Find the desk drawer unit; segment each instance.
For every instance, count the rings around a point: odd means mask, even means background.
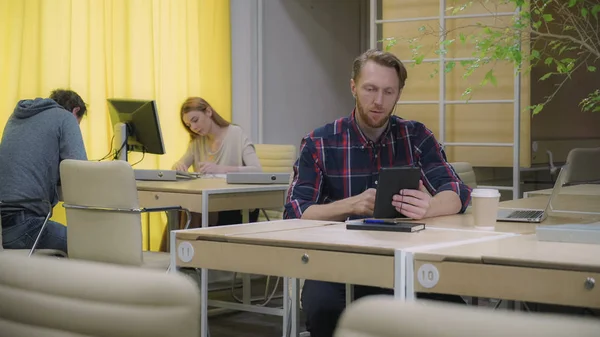
[[[138,195],[140,206],[146,208],[156,207],[179,206],[186,208],[193,212],[202,212],[202,196],[199,194],[190,194],[176,193],[153,191],[139,191]]]
[[[600,308],[600,277],[600,273],[580,271],[515,266],[454,262],[432,262],[416,260],[414,267],[414,288],[416,292],[428,292],[503,299],[594,308]]]
[[[262,208],[267,209],[283,207],[285,199],[285,191],[263,191],[259,192],[244,192],[228,193],[210,194],[208,207],[210,211],[234,210],[243,209],[251,209]]]
[[[318,280],[393,288],[394,256],[349,253],[323,250],[315,250],[270,246],[199,240],[193,241],[177,240],[177,267],[209,268],[208,269],[231,271],[253,274],[269,275]]]

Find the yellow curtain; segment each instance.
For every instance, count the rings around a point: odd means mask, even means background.
[[[47,97],[54,88],[69,88],[79,93],[88,105],[88,116],[80,123],[89,159],[101,159],[111,149],[112,128],[105,99],[114,98],[156,99],[166,151],[165,156],[147,155],[135,168],[168,168],[184,153],[189,139],[179,122],[179,105],[189,96],[203,96],[228,120],[231,116],[231,89],[229,0],[0,0],[0,125],[2,129],[18,100],[28,98]],[[151,249],[158,248],[167,217],[155,215],[151,219]],[[59,204],[55,209],[54,219],[65,224],[64,208]],[[129,161],[134,163],[141,159],[141,154],[131,153]]]

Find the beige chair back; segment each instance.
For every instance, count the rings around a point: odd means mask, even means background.
[[[473,168],[471,164],[467,162],[453,162],[455,163],[450,163],[461,179],[466,185],[472,188],[476,188],[477,186],[476,176]]]
[[[139,209],[139,205],[135,178],[133,170],[130,164],[121,160],[104,162],[69,160],[63,160],[60,166],[60,170],[64,203],[66,209],[68,254],[70,258],[141,266],[142,262],[142,239],[141,216],[139,212],[126,212]],[[121,209],[121,212],[94,210],[93,208]],[[68,207],[71,206],[84,207],[80,209]]]
[[[568,155],[566,161],[567,165],[567,169],[565,173],[564,182],[569,183],[596,182],[600,182],[600,147],[595,148],[576,148],[571,150]]]
[[[293,145],[265,144],[255,144],[256,152],[262,167],[263,172],[278,172],[293,173],[293,166],[296,159],[296,147]],[[271,220],[282,219],[283,213],[283,208],[278,209],[263,210]],[[266,221],[267,219],[261,211],[258,221]],[[290,184],[293,177],[293,175],[290,175]]]
[[[588,337],[597,336],[600,329],[600,322],[596,319],[587,319],[571,317],[494,310],[426,301],[420,302],[406,302],[397,300],[390,296],[372,296],[358,300],[350,305],[343,313],[334,334],[335,337],[454,337],[475,336],[498,337],[520,336],[543,337],[561,337],[575,335],[579,337]]]
[[[294,163],[296,159],[296,147],[293,145],[267,144],[255,144],[256,152],[261,165],[264,172],[292,172]]]
[[[101,336],[186,337],[199,336],[199,318],[200,298],[197,286],[185,276],[140,268],[73,260],[0,254],[0,336],[63,337]]]

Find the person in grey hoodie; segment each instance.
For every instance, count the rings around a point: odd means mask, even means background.
[[[65,159],[87,160],[86,153],[79,124],[86,112],[86,104],[75,91],[57,89],[46,99],[39,98],[19,101],[5,126],[0,144],[0,200],[5,201],[24,199],[42,199],[48,201],[53,207],[58,203],[59,163]],[[32,247],[46,216],[51,210],[41,202],[3,207],[1,212],[2,228],[2,244],[5,249],[27,249]],[[35,249],[55,249],[67,252],[67,228],[58,222],[49,221]]]

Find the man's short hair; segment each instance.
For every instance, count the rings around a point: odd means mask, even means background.
[[[87,111],[86,104],[80,96],[75,92],[71,90],[61,89],[57,89],[52,91],[49,98],[56,102],[68,111],[72,112],[74,108],[79,107],[80,109],[77,113],[77,117],[81,118],[85,115]]]
[[[386,52],[375,49],[370,49],[365,52],[356,58],[353,63],[352,78],[356,83],[358,81],[362,68],[368,61],[372,61],[379,65],[395,69],[399,80],[399,88],[400,90],[404,88],[407,77],[407,70],[401,61],[393,54],[389,52]]]

